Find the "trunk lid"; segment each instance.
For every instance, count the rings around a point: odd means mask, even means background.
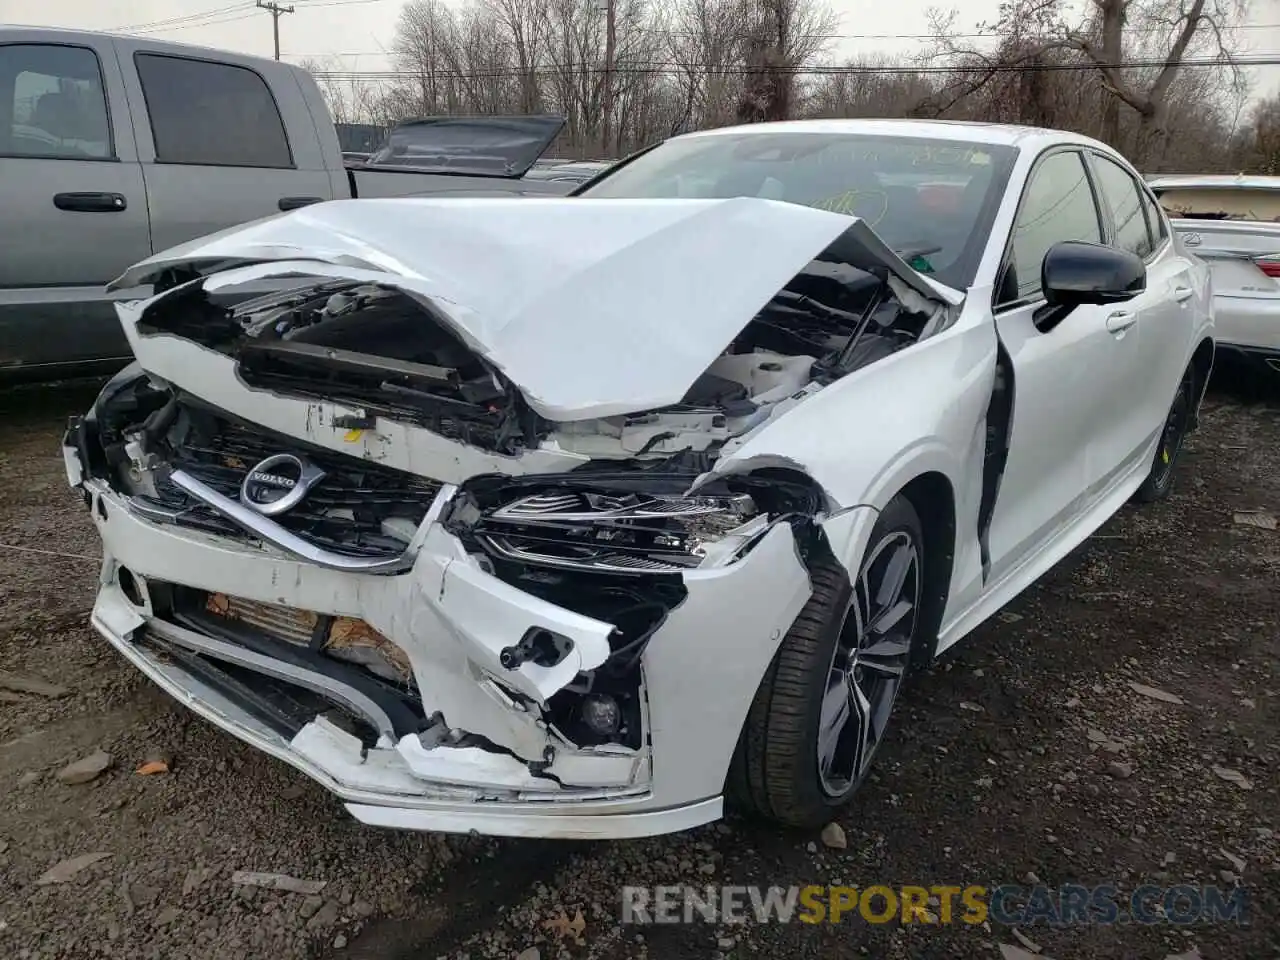
[[[391,130],[385,143],[366,162],[367,166],[392,166],[424,171],[516,178],[522,177],[548,148],[565,125],[565,118],[558,116],[483,116],[479,117],[431,117],[401,122]]]
[[[1170,222],[1186,250],[1209,264],[1216,296],[1280,301],[1280,285],[1275,278],[1280,277],[1280,223],[1240,220],[1175,219]]]

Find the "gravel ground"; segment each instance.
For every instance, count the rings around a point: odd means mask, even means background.
[[[625,884],[922,884],[1078,883],[1243,885],[1250,899],[1247,925],[1029,927],[1018,931],[1053,958],[1280,958],[1279,744],[1280,532],[1239,524],[1235,511],[1280,507],[1280,409],[1215,396],[1187,454],[1173,499],[1156,507],[1129,509],[904,694],[895,734],[857,803],[840,820],[847,847],[734,819],[676,837],[597,845],[401,834],[360,827],[317,786],[189,715],[132,670],[85,626],[95,584],[97,537],[65,483],[55,447],[65,416],[88,407],[94,389],[61,386],[0,394],[0,667],[65,687],[64,696],[0,692],[0,958],[367,958],[739,958],[752,956],[991,958],[1019,940],[1007,926],[886,924],[620,927],[620,887]],[[232,884],[237,870],[276,872],[325,884],[317,894]],[[61,783],[59,770],[100,750],[112,755],[111,766],[83,785]],[[105,854],[62,884],[37,882],[55,863],[90,854]],[[1133,691],[1131,682],[1177,695],[1177,704]],[[166,758],[170,772],[139,776],[138,765]]]

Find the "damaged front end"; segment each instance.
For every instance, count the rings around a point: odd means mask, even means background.
[[[724,469],[736,448],[814,393],[946,326],[956,299],[931,287],[836,216],[804,210],[805,231],[746,296],[760,299],[746,316],[710,306],[705,331],[671,320],[648,328],[628,356],[642,371],[599,370],[599,359],[625,346],[598,330],[590,343],[565,335],[583,324],[547,308],[567,302],[558,287],[592,291],[610,263],[586,266],[532,300],[484,316],[418,270],[391,271],[366,249],[355,266],[339,256],[280,252],[267,264],[221,249],[155,267],[173,284],[148,301],[119,309],[141,366],[112,379],[88,416],[73,423],[65,442],[69,481],[82,490],[105,544],[94,626],[150,677],[212,721],[327,784],[361,820],[382,825],[525,835],[630,836],[674,831],[719,817],[724,774],[746,709],[777,644],[810,593],[805,556],[826,549],[822,524],[833,508],[818,486],[793,468]],[[229,306],[218,291],[266,278],[287,281],[288,289]],[[689,218],[653,227],[676,249]],[[498,276],[527,274],[527,264],[514,263]]]

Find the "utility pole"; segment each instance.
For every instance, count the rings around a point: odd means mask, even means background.
[[[610,136],[614,107],[613,93],[614,89],[614,76],[616,53],[616,0],[604,0],[606,11],[605,67],[602,109],[602,145],[606,157],[610,156]]]
[[[280,61],[279,17],[283,14],[296,12],[293,5],[283,6],[275,0],[256,0],[256,6],[270,12],[272,16],[274,47],[274,59]]]

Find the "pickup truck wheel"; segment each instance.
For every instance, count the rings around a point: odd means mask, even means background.
[[[887,731],[889,717],[910,664],[919,621],[923,577],[924,539],[919,517],[909,500],[899,495],[880,514],[853,584],[845,568],[833,559],[811,568],[812,594],[785,637],[755,697],[739,739],[729,777],[729,798],[747,811],[788,826],[815,828],[829,822],[835,810],[848,802],[864,780]]]
[[[1193,367],[1189,366],[1184,374],[1164,425],[1149,475],[1133,497],[1139,503],[1149,503],[1166,498],[1173,488],[1174,472],[1194,415],[1196,399],[1196,377]]]

